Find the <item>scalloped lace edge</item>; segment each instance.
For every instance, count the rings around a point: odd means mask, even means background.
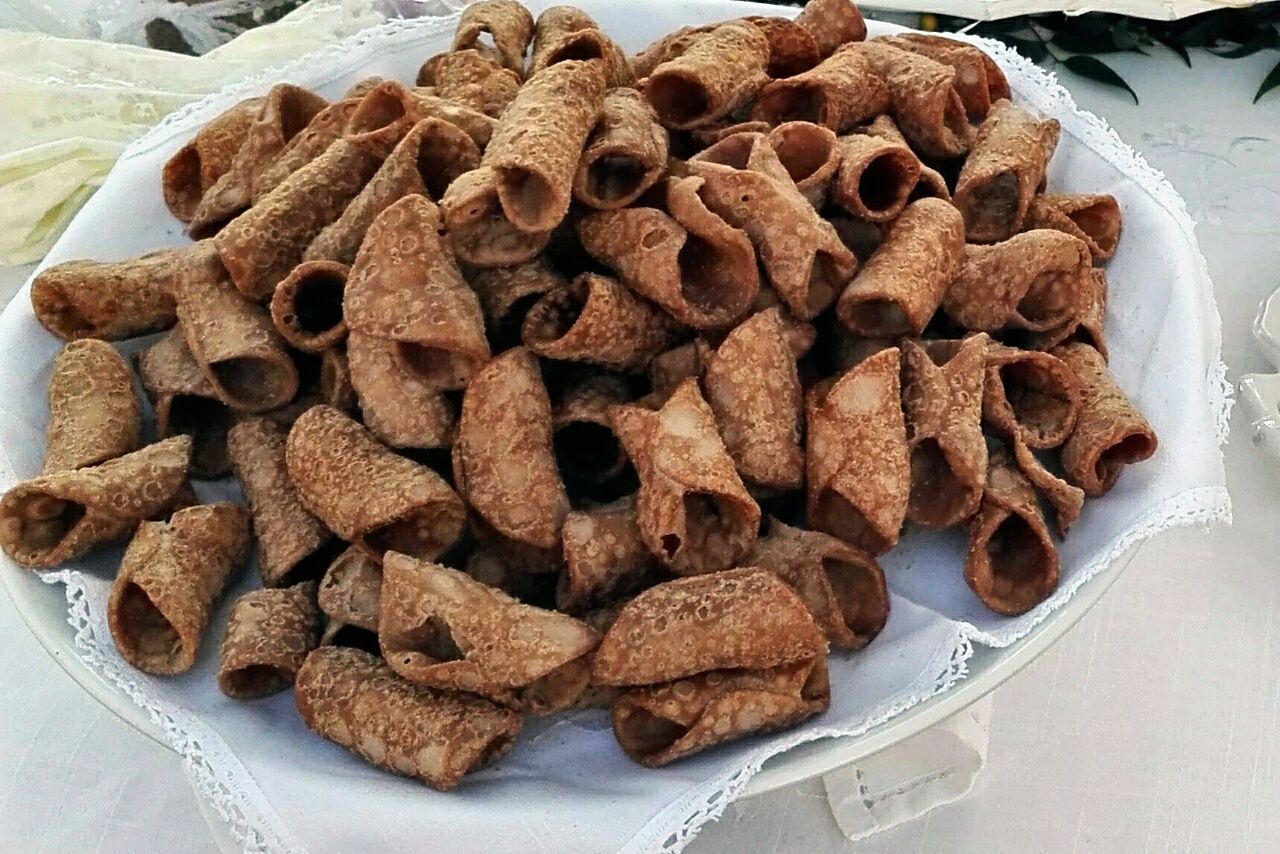
[[[226,823],[237,842],[247,852],[305,852],[305,848],[283,824],[232,751],[208,725],[185,710],[154,697],[118,655],[89,610],[84,575],[73,569],[41,575],[46,583],[65,583],[68,615],[78,656],[126,693],[147,714],[182,758],[192,785]],[[967,624],[956,623],[954,636],[920,672],[934,674],[923,686],[855,723],[837,726],[812,726],[751,753],[739,769],[699,785],[669,805],[636,833],[624,851],[680,852],[707,822],[717,819],[768,759],[797,745],[822,738],[860,735],[937,695],[944,693],[966,678],[975,643],[1001,647],[1017,639],[998,639]],[[1062,115],[1073,133],[1112,162],[1172,215],[1190,243],[1203,283],[1203,306],[1211,320],[1211,360],[1207,370],[1211,409],[1220,446],[1228,440],[1233,393],[1221,355],[1221,324],[1205,259],[1199,249],[1187,206],[1168,181],[1098,116],[1080,109],[1054,76],[995,40],[961,35],[996,57],[1012,81],[1024,81],[1018,93],[1039,111]],[[243,97],[320,60],[329,60],[331,80],[367,61],[358,49],[372,42],[384,47],[450,30],[457,15],[443,17],[394,20],[363,31],[298,60],[266,69],[174,112],[129,146],[120,159],[131,157],[181,132],[194,130],[218,112],[228,101]],[[1138,542],[1171,528],[1231,521],[1230,499],[1225,487],[1201,487],[1171,498],[1142,515],[1075,579],[1038,612],[1031,625],[1038,624],[1104,568]]]

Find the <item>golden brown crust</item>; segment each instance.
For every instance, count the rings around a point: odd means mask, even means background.
[[[181,329],[190,350],[220,401],[235,410],[258,412],[274,409],[290,401],[297,393],[299,381],[297,371],[266,309],[245,300],[231,282],[216,250],[206,241],[197,245],[201,251],[198,263],[193,263],[179,274],[172,284]]]
[[[1022,225],[1024,230],[1043,228],[1055,229],[1079,238],[1086,243],[1095,262],[1108,260],[1114,255],[1122,230],[1122,218],[1117,200],[1111,194],[1056,194],[1040,193],[1032,198]]]
[[[840,296],[836,310],[843,325],[858,335],[870,337],[920,336],[941,302],[961,262],[964,245],[963,223],[955,209],[939,199],[921,199],[909,205],[893,224],[879,246]]]
[[[123,558],[112,589],[107,614],[112,637],[122,657],[137,669],[159,675],[174,675],[187,671],[194,663],[214,607],[232,575],[246,557],[250,537],[248,513],[236,504],[218,503],[191,507],[176,511],[168,522],[145,522],[140,525]]]
[[[950,203],[952,199],[950,190],[944,177],[935,169],[919,161],[920,165],[918,179],[909,197],[909,202],[922,198],[936,198]],[[877,117],[864,127],[858,129],[858,133],[880,138],[905,147],[910,151],[909,144],[891,117],[886,114]],[[916,156],[914,150],[911,155]]]
[[[584,273],[572,281],[544,295],[528,311],[522,325],[522,339],[530,350],[541,357],[590,363],[621,371],[643,371],[653,357],[667,348],[680,337],[680,327],[656,305],[638,296],[615,279],[594,273]]]
[[[1087,495],[1098,496],[1106,493],[1113,487],[1124,466],[1148,459],[1157,451],[1158,438],[1151,426],[1114,381],[1101,354],[1087,344],[1071,342],[1052,351],[1074,372],[1080,383],[1080,407],[1074,430],[1062,448],[1062,464],[1069,480],[1084,489]]]
[[[455,434],[456,408],[441,391],[408,367],[397,354],[397,345],[391,341],[353,332],[346,343],[350,385],[357,399],[364,424],[380,441],[394,448],[443,448],[451,445]]]
[[[1007,440],[1016,434],[1030,448],[1040,449],[1057,447],[1067,440],[1076,425],[1081,399],[1081,387],[1069,366],[1055,356],[1047,353],[1022,350],[993,343],[988,349],[983,411],[983,417],[996,433]]]
[[[1079,239],[1058,231],[1039,229],[1018,234],[1005,241],[989,245],[966,244],[962,261],[943,301],[943,307],[951,318],[969,330],[994,331],[1007,328],[1044,332],[1073,323],[1081,316],[1090,285],[1091,259],[1087,245]]]
[[[983,120],[996,100],[1012,98],[1008,81],[999,66],[984,52],[975,46],[953,39],[931,34],[910,32],[897,35],[880,37],[883,41],[906,50],[923,55],[956,70],[955,86],[970,119],[979,122]]]
[[[908,519],[927,528],[946,528],[960,523],[978,509],[986,479],[987,447],[982,431],[983,389],[987,363],[988,338],[984,333],[965,339],[950,358],[936,363],[925,349],[910,339],[903,341],[903,379],[902,398],[911,464],[911,490],[907,511]]]
[[[908,505],[911,478],[904,420],[900,400],[900,350],[888,347],[846,371],[828,387],[824,383],[810,389],[807,396],[807,520],[813,528],[834,535],[874,555],[884,554],[897,543]]]
[[[53,567],[99,546],[125,537],[144,519],[153,518],[167,510],[186,487],[191,440],[182,435],[165,440],[95,466],[73,470],[47,473],[12,486],[0,501],[0,547],[19,565],[35,568]]]
[[[221,647],[218,677],[219,688],[226,696],[244,700],[268,696],[291,687],[308,653],[319,644],[320,614],[315,602],[316,582],[307,582],[290,588],[253,590],[240,596],[232,606]]]
[[[515,72],[502,66],[495,60],[474,49],[465,49],[438,54],[427,61],[420,70],[416,81],[418,86],[432,86],[439,97],[464,105],[492,117],[499,117],[516,96],[521,82],[520,76]]]
[[[140,402],[134,390],[132,376],[125,361],[111,345],[96,339],[83,339],[67,344],[53,360],[47,391],[49,409],[43,474],[93,466],[136,450],[140,443],[142,414]]]
[[[596,209],[609,210],[628,206],[658,181],[666,170],[669,146],[668,133],[657,121],[654,113],[635,89],[617,87],[606,94],[600,116],[577,166],[573,183],[574,198]]]
[[[761,91],[751,112],[754,119],[776,124],[792,121],[806,121],[822,125],[837,133],[843,133],[889,109],[890,99],[889,90],[868,59],[856,50],[840,49],[815,67],[800,74],[768,83]]]
[[[400,678],[376,656],[354,649],[323,646],[310,653],[297,675],[294,694],[296,705],[306,725],[326,739],[347,748],[365,760],[392,773],[413,777],[438,790],[453,789],[466,774],[501,757],[512,747],[521,729],[520,715],[476,697],[417,686]]]
[[[622,378],[607,374],[593,374],[571,383],[560,395],[553,412],[553,444],[558,466],[572,493],[575,486],[584,487],[590,492],[596,487],[607,487],[628,469],[628,460],[613,432],[608,410],[613,406],[628,402],[632,397]]]
[[[590,672],[585,658],[599,644],[600,636],[584,623],[566,615],[527,605],[454,569],[389,552],[385,560],[378,635],[383,653],[391,668],[408,680],[433,687],[477,693],[503,705],[534,714],[546,714],[568,707],[586,686]]]
[[[456,542],[463,532],[464,504],[443,479],[432,470],[391,452],[358,424],[331,407],[320,404],[303,413],[291,428],[286,444],[286,465],[303,505],[337,535],[376,559],[389,548],[433,560]]]
[[[472,380],[464,394],[453,451],[454,481],[472,511],[480,516],[492,532],[525,550],[554,553],[559,549],[560,530],[570,505],[556,464],[552,446],[551,405],[541,379],[537,359],[525,348],[514,348],[490,361]]]
[[[233,468],[251,513],[257,549],[259,571],[265,587],[284,587],[319,575],[333,555],[333,536],[322,522],[305,509],[289,476],[285,462],[286,429],[262,418],[251,418],[240,422],[227,434],[227,448]]]
[[[438,391],[462,388],[490,355],[478,298],[467,285],[442,238],[438,208],[423,195],[403,197],[380,213],[369,229],[353,265],[344,296],[343,313],[350,331],[395,343],[397,359],[424,385]]]
[[[389,154],[399,140],[416,123],[427,118],[437,118],[455,125],[469,135],[480,149],[485,149],[497,124],[495,119],[465,105],[442,98],[425,89],[411,89],[396,81],[382,81],[365,93],[352,115],[346,129],[347,134],[367,135],[383,156]]]
[[[567,516],[563,528],[563,548],[565,567],[556,589],[556,608],[562,611],[577,614],[628,598],[664,578],[660,563],[648,550],[641,536],[637,521],[635,497],[628,497],[612,504],[588,511],[574,511]]]
[[[1061,344],[1074,341],[1087,344],[1097,350],[1106,362],[1109,356],[1104,334],[1108,293],[1108,283],[1105,271],[1095,267],[1090,271],[1083,291],[1078,294],[1079,304],[1077,317],[1059,327],[1042,332],[1027,333],[1027,345],[1039,350],[1050,350]]]
[[[471,280],[471,285],[478,295],[488,326],[489,333],[496,346],[519,341],[521,326],[529,308],[542,296],[568,284],[568,279],[561,275],[542,257],[538,256],[526,262],[512,266],[480,270]]]
[[[596,60],[604,64],[606,84],[610,87],[629,86],[634,82],[632,70],[622,49],[607,35],[601,31],[595,21],[582,10],[572,6],[561,5],[548,7],[540,13],[536,21],[529,66],[529,78],[551,65],[568,59],[583,60]]]
[[[1055,119],[1040,120],[1005,99],[995,103],[978,130],[971,153],[962,166],[954,194],[955,203],[964,217],[968,239],[973,242],[990,243],[1008,239],[1022,229],[1032,198],[1043,182],[1046,167],[1056,147],[1060,132],[1059,122]]]
[[[483,165],[455,179],[441,199],[440,207],[452,248],[458,258],[476,267],[489,268],[518,265],[533,260],[548,244],[552,231],[526,232],[515,228],[504,213],[498,193],[499,177],[495,169]]]
[[[795,21],[813,35],[821,55],[828,56],[843,44],[865,40],[867,32],[866,26],[858,7],[850,0],[808,0]]]
[[[52,334],[65,341],[87,338],[115,341],[138,337],[171,328],[176,321],[174,299],[170,292],[170,283],[184,268],[197,261],[200,252],[194,247],[156,251],[134,259],[110,262],[80,260],[61,263],[41,271],[32,282],[30,297],[32,308],[41,325]]]
[[[262,98],[254,98],[239,102],[213,119],[167,161],[162,171],[161,185],[166,204],[175,217],[184,223],[190,222],[204,195],[230,167],[261,107]]]
[[[803,121],[784,122],[768,132],[769,144],[798,189],[815,209],[821,210],[826,202],[831,183],[835,178],[842,159],[842,151],[833,132],[823,126]]]
[[[761,30],[746,22],[736,21],[721,25],[693,41],[683,53],[660,64],[648,75],[644,90],[645,98],[654,109],[660,121],[669,128],[688,129],[710,124],[748,103],[768,80],[766,70],[769,59],[769,40]]]
[[[746,483],[767,490],[788,491],[802,488],[805,462],[801,442],[803,398],[794,354],[788,343],[780,309],[775,307],[755,314],[731,331],[721,344],[706,356],[703,386],[728,453]]]
[[[789,586],[770,571],[752,567],[669,581],[644,591],[625,605],[603,638],[593,660],[592,677],[599,684],[625,686],[655,685],[709,671],[729,669],[761,669],[824,657],[827,643],[806,607]]]
[[[306,127],[289,141],[284,148],[259,174],[253,185],[253,202],[257,204],[290,175],[320,155],[345,133],[349,121],[359,104],[363,93],[354,95],[350,90],[341,100],[331,104],[312,117]],[[366,83],[370,89],[381,81],[377,78],[373,78]]]
[[[839,171],[832,188],[833,200],[854,215],[869,222],[888,222],[897,218],[906,206],[920,179],[921,165],[917,156],[905,145],[879,137],[861,134],[854,134],[840,138],[841,159]]]
[[[973,140],[973,133],[961,98],[955,87],[956,70],[919,54],[909,52],[878,39],[873,39],[844,49],[858,51],[868,60],[874,73],[883,79],[890,96],[889,110],[911,147],[925,157],[944,160],[958,157],[968,153]]]
[[[1000,615],[1015,616],[1024,613],[1050,596],[1057,587],[1059,576],[1059,558],[1038,505],[1035,489],[1019,470],[1007,450],[1001,449],[991,455],[981,508],[969,523],[969,547],[964,566],[965,580],[984,605]]]
[[[465,8],[459,21],[451,49],[455,51],[482,46],[481,35],[488,34],[496,51],[496,58],[503,66],[522,76],[525,68],[525,54],[534,32],[534,19],[526,8],[514,0],[480,0]]]
[[[380,600],[382,580],[382,569],[379,563],[354,547],[349,547],[328,566],[319,586],[316,597],[319,608],[328,618],[376,633],[380,611]]]
[[[348,332],[342,313],[343,295],[350,270],[346,264],[328,260],[313,260],[300,263],[274,291],[270,304],[270,312],[275,329],[293,348],[310,353],[321,353],[341,343]]]
[[[890,602],[883,571],[871,556],[839,539],[820,532],[791,527],[770,517],[767,535],[759,539],[746,559],[747,563],[772,571],[790,585],[809,610],[832,647],[854,650],[864,647],[882,630],[888,619]]]
[[[639,474],[638,517],[642,537],[651,550],[677,575],[690,575],[713,572],[733,566],[747,553],[757,533],[761,511],[743,484],[718,433],[714,413],[698,391],[696,380],[684,380],[656,413],[631,404],[610,410],[614,428]]]
[[[192,441],[190,472],[193,477],[204,478],[219,477],[227,473],[230,463],[227,455],[226,436],[236,415],[222,402],[190,350],[180,327],[171,330],[152,346],[138,355],[136,364],[142,384],[151,402],[156,435],[161,439],[182,434],[190,436]]]
[[[698,194],[703,178],[668,179],[666,189],[669,214],[654,208],[638,207],[587,214],[576,225],[583,246],[590,254],[613,269],[628,287],[659,305],[681,323],[699,329],[726,327],[742,317],[754,300],[759,287],[754,249],[746,234],[709,210]]]

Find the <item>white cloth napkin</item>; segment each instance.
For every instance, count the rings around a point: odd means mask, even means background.
[[[1024,636],[1133,543],[1172,526],[1217,522],[1230,516],[1218,443],[1225,399],[1221,388],[1217,312],[1185,208],[1172,188],[1095,118],[1081,113],[1049,75],[992,43],[983,44],[1007,70],[1018,101],[1062,120],[1062,140],[1049,182],[1064,191],[1109,190],[1117,195],[1126,219],[1126,238],[1110,267],[1112,292],[1108,318],[1113,371],[1160,434],[1160,451],[1151,462],[1127,472],[1111,495],[1089,504],[1062,549],[1062,587],[1045,603],[1019,619],[998,618],[982,610],[961,578],[963,534],[913,535],[883,561],[891,588],[891,616],[883,634],[861,653],[831,656],[831,710],[797,728],[741,741],[658,770],[641,769],[622,756],[601,712],[529,722],[518,746],[504,761],[475,775],[457,792],[442,794],[371,768],[304,730],[288,693],[253,703],[234,702],[218,693],[213,674],[228,601],[256,581],[249,571],[223,602],[194,670],[178,680],[148,677],[127,667],[115,651],[103,616],[119,552],[101,552],[45,579],[65,583],[81,659],[145,708],[185,759],[191,780],[246,849],[266,851],[395,850],[426,840],[438,850],[536,851],[676,851],[741,792],[764,761],[796,744],[828,736],[858,735],[963,680],[973,643],[1004,646]],[[186,240],[162,203],[158,178],[162,164],[198,127],[231,104],[284,78],[334,96],[368,73],[410,79],[423,59],[448,45],[452,22],[429,21],[382,26],[175,115],[129,150],[48,256],[48,264],[79,257],[122,258]],[[45,370],[58,345],[37,326],[21,294],[0,319],[0,380],[10,392],[0,405],[6,483],[39,470],[43,446]],[[752,13],[777,14],[779,7],[697,0],[681,2],[585,0],[580,4],[631,50],[677,27]],[[530,2],[535,14],[549,2]]]
[[[931,728],[867,758],[824,775],[823,783],[834,818],[845,837],[856,841],[922,816],[931,809],[961,799],[971,790],[986,762],[993,694],[988,694],[981,700]]]

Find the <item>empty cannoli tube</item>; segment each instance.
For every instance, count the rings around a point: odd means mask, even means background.
[[[462,500],[437,473],[386,448],[360,425],[330,406],[318,405],[303,413],[292,426],[286,444],[286,466],[304,507],[323,522],[334,533],[376,559],[389,549],[432,560],[442,554],[461,537],[465,521]]]
[[[766,72],[769,59],[769,41],[762,31],[746,22],[730,22],[717,27],[691,43],[686,51],[656,67],[648,76],[643,93],[664,125],[670,128],[687,129],[709,124],[746,105],[768,80]]]
[[[513,709],[545,715],[571,705],[585,688],[590,676],[589,653],[599,644],[600,636],[584,623],[569,616],[525,604],[457,570],[390,552],[384,561],[378,638],[385,658],[394,671],[412,682],[449,690],[461,690],[478,694]]]
[[[166,522],[145,522],[140,525],[124,555],[112,589],[107,614],[111,634],[122,657],[139,670],[159,675],[175,675],[187,671],[194,663],[217,602],[234,572],[245,560],[250,537],[248,513],[242,507],[227,502],[189,507],[178,511]]]
[[[1085,493],[1081,488],[1070,483],[1051,472],[1026,444],[1020,435],[1014,433],[1008,440],[1013,452],[1018,468],[1037,490],[1041,492],[1054,512],[1056,532],[1060,538],[1065,538],[1070,528],[1078,519],[1083,507]]]
[[[608,410],[613,406],[627,402],[630,398],[625,384],[618,377],[600,374],[585,378],[565,390],[553,412],[553,449],[561,476],[572,485],[595,487],[607,484],[627,471],[629,462],[613,431]]]
[[[828,56],[844,43],[861,41],[866,38],[867,28],[857,5],[849,0],[808,0],[795,21],[811,33],[817,43],[821,55]]]
[[[94,339],[83,339],[68,343],[54,359],[47,389],[49,419],[45,434],[46,439],[43,472],[48,473],[94,466],[136,450],[140,443],[142,417],[140,402],[134,390],[132,374],[122,356],[110,344]]]
[[[869,337],[919,336],[942,302],[963,257],[964,245],[963,223],[955,209],[939,199],[921,199],[909,205],[889,229],[882,242],[839,297],[836,312],[842,324],[856,334]]]
[[[768,140],[779,160],[799,190],[815,209],[822,210],[842,160],[842,150],[834,133],[824,126],[804,121],[793,121],[782,123],[768,132]]]
[[[198,246],[179,249],[158,250],[135,259],[110,262],[79,260],[54,265],[38,273],[32,283],[30,298],[34,314],[45,329],[63,341],[89,337],[115,342],[169,329],[176,321],[174,298],[170,291],[171,282],[185,269],[200,262],[202,251]]]
[[[770,517],[767,533],[759,539],[746,559],[747,564],[770,570],[790,585],[809,610],[832,646],[844,649],[861,649],[883,629],[887,621],[890,604],[884,573],[873,557],[843,541],[821,532],[791,527]]]
[[[255,120],[261,107],[262,99],[254,98],[239,102],[216,117],[203,127],[165,163],[162,173],[162,192],[169,210],[183,223],[190,222],[204,195],[228,170]]]
[[[916,157],[919,164],[917,182],[908,195],[908,201],[914,201],[921,198],[937,198],[948,202],[952,201],[950,189],[944,177],[935,169],[923,163]],[[885,140],[910,149],[908,142],[890,116],[882,115],[877,117],[867,125],[859,129],[859,133]],[[912,157],[916,156],[913,150]]]
[[[742,19],[763,32],[769,44],[769,60],[765,72],[772,79],[789,77],[804,72],[819,64],[822,58],[816,38],[810,30],[791,19],[773,16],[748,16]]]
[[[363,93],[354,95],[349,92],[341,100],[331,104],[313,116],[311,120],[259,174],[254,183],[253,200],[255,204],[263,199],[290,175],[320,155],[345,134],[351,117],[360,103]],[[378,83],[371,82],[369,88]]]
[[[559,274],[543,257],[536,257],[529,261],[513,266],[480,270],[471,281],[471,286],[478,294],[488,327],[488,332],[495,349],[500,350],[519,342],[523,321],[529,309],[546,294],[567,285],[569,280]]]
[[[286,588],[253,590],[240,596],[232,605],[221,647],[218,685],[224,694],[235,699],[254,699],[274,694],[291,687],[308,653],[318,645],[320,630],[320,613],[315,602],[316,583],[312,581]]]
[[[1059,446],[1068,438],[1076,424],[1081,400],[1081,387],[1070,367],[1054,355],[1037,351],[1028,351],[993,343],[988,348],[983,410],[984,418],[1002,438],[1017,433],[1030,448],[1050,448]]]
[[[1080,382],[1080,407],[1074,430],[1062,448],[1062,464],[1069,480],[1082,488],[1090,496],[1102,495],[1113,487],[1124,466],[1148,459],[1156,452],[1158,443],[1155,431],[1114,381],[1101,354],[1087,344],[1073,343],[1055,349],[1053,353],[1068,365]]]
[[[873,72],[882,78],[889,93],[889,112],[913,149],[923,157],[944,160],[959,157],[969,152],[973,139],[973,131],[969,123],[964,104],[955,86],[956,72],[953,68],[916,53],[906,51],[875,38],[846,48],[860,53],[868,60]]]
[[[410,448],[442,448],[452,445],[456,423],[456,408],[439,389],[427,382],[398,356],[396,342],[352,332],[348,340],[346,353],[350,386],[357,399],[365,426],[380,440],[391,447]]]
[[[1040,193],[1031,199],[1023,225],[1024,229],[1048,228],[1065,232],[1085,241],[1095,261],[1106,261],[1114,255],[1122,230],[1122,218],[1117,200],[1111,194],[1054,194]]]
[[[884,554],[897,543],[908,505],[911,481],[908,447],[900,398],[900,350],[888,347],[844,372],[831,385],[821,384],[809,390],[807,401],[807,515],[810,526],[835,536],[874,555]]]
[[[772,81],[761,90],[751,114],[754,119],[776,124],[792,121],[807,121],[824,126],[836,133],[842,133],[888,110],[890,102],[889,90],[868,59],[859,51],[841,48],[813,68],[794,76]]]
[[[349,269],[345,264],[333,261],[313,260],[300,263],[276,289],[272,296],[270,307],[271,317],[277,331],[293,348],[310,353],[320,353],[342,342],[347,332],[342,310],[343,298]]]
[[[637,513],[641,534],[648,547],[676,574],[689,576],[733,567],[747,553],[756,537],[761,511],[744,486],[717,430],[714,413],[700,394],[695,379],[684,380],[656,413],[631,404],[610,410],[614,427],[640,478]]]
[[[474,49],[466,49],[438,54],[427,61],[420,70],[416,81],[418,86],[432,86],[439,97],[464,105],[492,117],[499,117],[517,94],[521,81],[520,76],[513,71],[503,67],[495,60]]]
[[[1076,341],[1090,345],[1101,354],[1105,362],[1109,358],[1104,334],[1108,292],[1108,283],[1105,272],[1097,267],[1090,271],[1083,293],[1079,294],[1080,304],[1077,316],[1061,326],[1042,332],[1027,333],[1027,345],[1042,350],[1050,350],[1065,342]]]
[[[971,120],[979,122],[983,120],[996,100],[1012,98],[1008,82],[1003,72],[990,56],[975,46],[947,37],[923,33],[904,33],[899,35],[883,36],[880,40],[909,51],[923,55],[956,70],[955,87]]]
[[[320,576],[343,546],[324,525],[304,507],[290,478],[285,461],[286,429],[262,418],[250,418],[239,423],[228,433],[227,444],[232,466],[239,481],[252,516],[260,576],[265,587],[283,587]]]
[[[459,259],[476,267],[497,268],[521,265],[534,259],[548,244],[553,229],[529,232],[516,229],[504,214],[498,193],[499,179],[497,171],[489,166],[482,166],[461,176],[452,183],[441,200],[440,207],[452,249]]]
[[[94,466],[72,470],[52,471],[12,486],[0,501],[0,547],[18,564],[33,568],[53,567],[99,546],[127,537],[140,522],[166,512],[186,489],[191,445],[190,437],[182,436],[168,439]]]
[[[435,690],[400,679],[378,656],[357,649],[323,646],[311,652],[296,675],[294,697],[299,712],[308,728],[386,771],[415,778],[437,790],[453,789],[466,774],[500,758],[512,748],[522,726],[519,714],[469,694]]]
[[[488,48],[481,36],[487,35],[492,44],[493,57],[504,66],[522,76],[525,68],[525,54],[534,33],[534,19],[526,8],[514,0],[481,0],[466,7],[463,11],[457,27],[451,49],[456,51],[471,48]]]
[[[190,475],[200,478],[220,477],[228,472],[230,463],[227,452],[227,432],[235,417],[234,412],[221,400],[188,347],[182,330],[176,327],[138,356],[137,365],[140,378],[152,405],[156,433],[159,438],[185,434],[192,438]]]
[[[964,162],[955,188],[954,201],[964,217],[968,241],[984,243],[1006,240],[1021,230],[1032,199],[1043,183],[1047,164],[1056,147],[1060,132],[1059,122],[1055,119],[1040,120],[1005,99],[994,104],[980,127],[971,152]]]
[[[572,511],[566,519],[563,532],[563,549],[565,565],[556,590],[556,606],[559,610],[577,614],[630,597],[664,578],[660,562],[647,548],[640,534],[634,497],[628,497],[609,505],[586,511]]]
[[[630,86],[635,80],[623,50],[598,27],[597,23],[585,12],[573,6],[560,5],[548,7],[540,13],[535,24],[528,75],[532,77],[550,65],[569,60],[595,60],[604,64],[606,83],[610,87]]]
[[[406,87],[397,81],[383,81],[365,93],[348,122],[347,134],[366,135],[388,154],[403,135],[416,123],[427,118],[436,118],[452,123],[469,135],[482,151],[487,145],[497,124],[496,119],[468,106],[429,93],[425,90]]]
[[[658,181],[666,170],[669,144],[667,131],[658,123],[652,110],[635,89],[618,88],[606,93],[600,117],[576,168],[573,185],[574,198],[593,208],[607,210],[627,207]]]
[[[1035,489],[1019,470],[1009,452],[1001,449],[992,453],[987,474],[987,482],[980,508],[969,522],[969,546],[964,565],[965,580],[985,606],[1000,615],[1015,616],[1024,613],[1049,597],[1057,587],[1059,578],[1059,557],[1040,510]]]
[[[318,608],[331,620],[376,634],[379,616],[382,578],[382,569],[379,563],[354,547],[349,547],[331,563],[320,582],[317,593]]]

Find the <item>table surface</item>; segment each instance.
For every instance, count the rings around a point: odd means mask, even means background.
[[[733,805],[688,847],[690,852],[1070,851],[1262,851],[1280,839],[1280,519],[1280,468],[1255,448],[1242,412],[1235,412],[1227,455],[1228,482],[1235,504],[1234,528],[1169,531],[1147,546],[1097,607],[1063,641],[996,692],[988,764],[968,798],[858,844],[839,835],[819,780]],[[1135,87],[1143,103],[1063,71],[1063,80],[1082,106],[1103,116],[1171,180],[1188,202],[1218,291],[1230,377],[1270,370],[1248,333],[1258,304],[1280,281],[1280,92],[1253,106],[1249,99],[1275,60],[1273,51],[1234,61],[1193,51],[1193,70],[1159,48],[1153,56],[1121,55],[1106,58]],[[0,839],[4,849],[32,852],[216,851],[177,757],[120,721],[80,690],[32,638],[5,597],[0,597]],[[0,267],[0,294],[8,297],[28,271]]]

